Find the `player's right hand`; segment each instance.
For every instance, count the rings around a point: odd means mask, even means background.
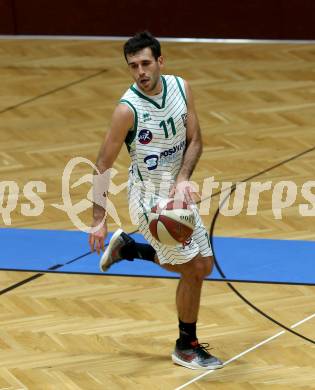
[[[92,253],[96,250],[99,255],[101,250],[104,251],[104,242],[106,237],[108,233],[107,225],[105,222],[97,231],[90,233],[89,238],[89,242],[91,250]],[[94,221],[92,225],[92,226],[96,226],[99,224]]]

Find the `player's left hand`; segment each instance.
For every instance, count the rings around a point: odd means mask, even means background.
[[[169,193],[170,198],[178,199],[180,201],[184,201],[188,204],[193,204],[200,200],[200,195],[198,194],[198,190],[193,182],[185,180],[181,180],[183,181],[178,181],[171,187],[170,194]]]

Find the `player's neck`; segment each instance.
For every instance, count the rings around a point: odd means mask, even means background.
[[[158,81],[155,87],[155,88],[150,91],[145,91],[140,88],[137,85],[137,87],[141,93],[142,92],[145,95],[149,96],[153,96],[161,94],[163,90],[163,85],[161,76],[160,76]]]

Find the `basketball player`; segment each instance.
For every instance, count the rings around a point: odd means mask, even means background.
[[[131,159],[129,174],[129,204],[131,215],[137,217],[139,230],[150,244],[138,244],[120,229],[115,232],[101,260],[101,268],[104,272],[113,264],[124,259],[131,261],[135,258],[155,262],[167,270],[179,273],[180,277],[176,295],[176,301],[179,324],[179,334],[172,357],[174,363],[193,369],[214,369],[222,367],[222,362],[207,351],[208,344],[199,344],[196,333],[196,325],[200,302],[201,290],[204,278],[212,272],[213,260],[208,234],[192,201],[194,189],[189,180],[202,151],[202,143],[200,129],[190,88],[186,81],[179,77],[168,75],[161,75],[163,60],[159,41],[147,32],[142,32],[127,41],[124,46],[124,53],[131,75],[135,82],[125,93],[114,111],[110,129],[101,147],[96,164],[101,173],[111,168],[124,142],[126,143]],[[153,202],[160,197],[173,197],[177,194],[184,194],[186,201],[192,204],[196,220],[196,227],[189,243],[173,247],[164,246],[153,238],[149,231],[146,210],[152,206],[152,196],[147,203],[145,193],[148,188],[148,182],[152,185]],[[90,234],[91,251],[104,249],[104,240],[107,234],[106,222],[95,232]],[[93,210],[93,226],[99,226],[105,215],[105,206],[101,206],[99,202],[95,202]]]

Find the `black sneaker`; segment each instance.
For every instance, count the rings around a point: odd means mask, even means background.
[[[218,369],[223,367],[223,362],[216,357],[210,354],[208,350],[209,344],[199,344],[197,340],[191,343],[191,347],[189,348],[182,349],[179,344],[178,340],[177,340],[174,352],[172,354],[172,361],[176,364],[192,369],[198,369],[211,370]]]
[[[129,237],[126,233],[124,233],[122,229],[118,229],[112,236],[110,241],[104,253],[101,258],[100,263],[100,271],[106,272],[110,268],[112,264],[116,263],[124,259],[121,255],[121,249],[126,245],[133,241],[133,239]]]

